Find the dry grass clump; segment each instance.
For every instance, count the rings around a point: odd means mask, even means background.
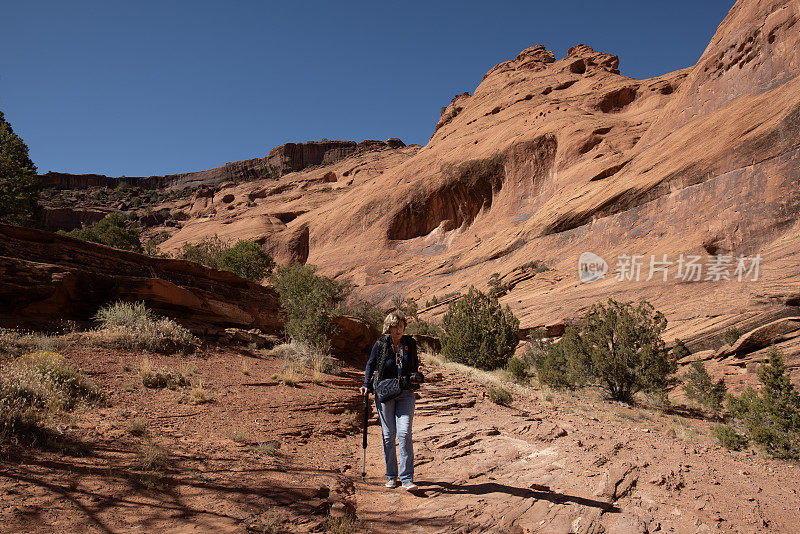
[[[38,332],[9,329],[0,329],[0,354],[6,354],[12,356],[19,356],[27,353],[50,352],[56,353],[64,350],[69,343],[65,337]]]
[[[0,441],[5,441],[14,437],[34,437],[50,420],[71,409],[80,401],[91,402],[99,400],[101,396],[95,385],[82,373],[68,364],[60,354],[49,352],[38,352],[23,355],[0,369]]]
[[[128,428],[128,433],[134,436],[144,436],[148,434],[147,423],[146,418],[140,416],[135,418],[129,423]]]
[[[494,403],[499,405],[506,406],[510,405],[513,400],[512,394],[507,390],[501,386],[490,386],[487,390],[487,395],[489,400]]]
[[[156,369],[148,358],[143,358],[139,372],[143,385],[149,388],[156,389],[165,388],[176,389],[180,387],[186,387],[192,385],[189,377],[179,372],[162,369]]]
[[[247,443],[251,440],[247,431],[239,428],[240,429],[233,429],[229,430],[228,435],[229,439],[239,444],[243,444]]]
[[[103,331],[101,342],[105,344],[130,350],[171,351],[176,351],[180,350],[192,352],[200,345],[200,340],[188,330],[171,319],[158,316],[148,309],[143,302],[130,303],[119,301],[99,309],[94,318],[100,324]]]
[[[322,349],[311,344],[294,341],[290,343],[284,343],[276,346],[273,350],[279,356],[292,361],[318,375],[325,374],[337,375],[341,373],[341,366],[338,360],[330,356]]]
[[[204,387],[202,380],[200,380],[191,388],[189,396],[190,400],[192,403],[197,405],[212,402],[214,398],[212,394],[207,390]]]
[[[250,452],[256,459],[266,457],[273,458],[278,456],[280,447],[280,442],[272,440],[274,441],[261,442],[251,448]]]
[[[350,534],[354,531],[355,525],[355,519],[350,515],[346,514],[340,517],[328,516],[326,519],[324,525],[326,532],[332,534]]]
[[[344,431],[349,433],[354,432],[359,430],[361,426],[361,418],[359,413],[349,410],[345,410],[341,415],[340,422],[340,426]]]

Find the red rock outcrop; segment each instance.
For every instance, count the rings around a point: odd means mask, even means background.
[[[273,148],[266,157],[226,163],[225,165],[211,169],[177,174],[142,177],[113,177],[97,174],[72,174],[51,171],[39,177],[43,187],[50,187],[58,189],[85,189],[91,187],[101,187],[114,188],[122,186],[139,187],[149,189],[195,187],[203,185],[211,186],[229,182],[248,182],[266,178],[278,178],[288,173],[302,170],[310,166],[334,163],[358,151],[367,151],[387,148],[398,149],[406,146],[400,139],[392,138],[386,141],[366,140],[357,143],[353,141],[315,141],[303,143],[287,143]]]
[[[258,329],[267,334],[276,334],[283,331],[277,294],[272,289],[253,283],[227,271],[218,271],[187,261],[157,258],[120,250],[44,231],[0,224],[0,327],[49,328],[59,319],[72,320],[87,323],[101,305],[119,300],[143,301],[157,313],[171,317],[199,334],[222,334],[225,328]]]
[[[45,207],[43,210],[43,226],[50,231],[56,231],[61,230],[68,231],[98,222],[110,213],[108,210],[74,207]]]

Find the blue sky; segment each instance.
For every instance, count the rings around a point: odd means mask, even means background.
[[[217,167],[227,162],[263,156],[275,145],[326,138],[359,140],[398,137],[409,143],[425,144],[432,133],[440,110],[455,94],[474,90],[487,70],[531,45],[544,44],[560,59],[573,44],[582,43],[619,56],[621,73],[636,78],[648,78],[694,64],[734,1],[709,0],[556,2],[522,1],[332,2],[180,1],[46,1],[4,2],[0,17],[0,108],[27,144],[40,172],[55,171],[132,176],[173,173]]]

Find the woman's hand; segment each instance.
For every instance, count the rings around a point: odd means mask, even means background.
[[[368,390],[366,387],[362,386],[363,387],[360,387],[359,391],[362,396],[366,396],[368,394]]]

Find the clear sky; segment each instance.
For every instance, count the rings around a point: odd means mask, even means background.
[[[695,64],[734,0],[606,1],[426,1],[422,2],[342,1],[138,1],[25,0],[0,4],[0,109],[25,141],[40,172],[55,171],[135,176],[202,170],[233,161],[264,156],[275,145],[326,138],[356,140],[398,137],[409,143],[425,144],[433,131],[441,108],[457,93],[474,90],[487,70],[530,46],[542,43],[560,59],[573,44],[582,43],[619,56],[622,75],[644,79]]]

